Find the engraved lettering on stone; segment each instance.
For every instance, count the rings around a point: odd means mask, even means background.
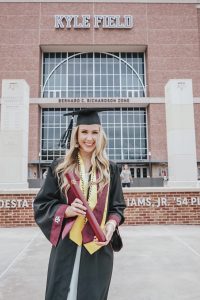
[[[185,82],[179,82],[178,81],[177,86],[180,90],[183,90],[185,87]]]
[[[16,88],[17,84],[16,82],[12,82],[10,83],[9,84],[9,89],[14,90]]]

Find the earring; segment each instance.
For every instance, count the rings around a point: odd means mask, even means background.
[[[75,148],[79,148],[79,144],[77,142],[75,145]]]

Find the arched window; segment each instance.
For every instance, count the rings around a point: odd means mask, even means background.
[[[131,98],[136,97],[143,97],[146,95],[145,80],[144,53],[44,53],[43,62],[43,82],[42,97],[49,98],[57,97],[58,98],[74,98],[85,97],[89,98],[96,97],[127,97]]]

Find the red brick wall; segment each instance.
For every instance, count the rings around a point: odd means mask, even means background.
[[[152,193],[149,192],[145,193],[126,193],[125,196],[127,204],[132,202],[133,206],[128,206],[125,214],[126,220],[126,224],[134,225],[145,224],[200,224],[200,192],[172,192],[164,193],[160,192]],[[138,198],[140,198],[145,196],[146,204],[151,203],[151,205],[138,205]],[[167,205],[158,206],[158,198],[163,198],[163,203],[166,200]],[[195,201],[196,198],[197,202],[195,205],[195,203],[191,204],[191,201]]]
[[[0,31],[1,40],[0,53],[1,60],[0,77],[0,83],[2,79],[25,79],[30,86],[30,91],[31,97],[38,97],[38,93],[40,78],[40,50],[39,31],[40,9],[40,3],[8,3],[0,3],[0,18],[1,22]]]
[[[35,194],[0,194],[0,227],[14,227],[21,226],[19,227],[30,226],[34,226],[35,224],[33,216],[33,212],[32,205]],[[4,200],[8,200],[6,205]],[[17,207],[12,207],[16,205],[17,203]],[[22,204],[23,202],[23,208],[22,206],[21,208]]]
[[[50,3],[5,3],[0,3],[0,34],[1,38],[0,55],[1,59],[0,80],[5,79],[25,79],[30,86],[31,92],[31,97],[38,97],[40,89],[41,56],[40,47],[44,45],[90,45],[92,50],[92,45],[144,45],[148,47],[147,56],[148,97],[159,97],[164,96],[164,87],[170,78],[193,78],[194,96],[199,96],[200,92],[199,75],[200,77],[199,65],[199,13],[195,4],[178,4],[124,3],[95,3]],[[61,14],[75,14],[79,15],[86,14],[119,14],[123,15],[132,14],[134,18],[134,28],[131,30],[98,30],[92,29],[83,31],[74,29],[68,30],[55,30],[54,25],[54,15]]]
[[[193,192],[141,192],[124,192],[125,199],[128,206],[125,213],[126,220],[125,224],[129,225],[150,224],[200,224],[200,190]],[[0,227],[31,226],[35,225],[33,216],[32,203],[35,196],[35,193],[28,194],[0,194]],[[160,198],[164,199],[162,205],[158,207],[158,199]],[[16,203],[20,206],[24,205],[24,207],[10,207],[16,205]],[[5,206],[5,200],[7,200],[7,209]],[[13,199],[16,202],[12,202]]]
[[[148,131],[149,149],[151,152],[151,157],[152,161],[156,161],[154,160],[160,161],[167,161],[167,148],[166,127],[165,104],[150,104],[148,108]]]
[[[194,96],[198,96],[200,91],[199,78],[199,37],[198,24],[197,9],[195,5],[185,4],[173,4],[166,3],[162,4],[147,4],[147,22],[146,26],[147,30],[147,43],[148,47],[147,58],[147,67],[149,92],[148,96],[153,97],[164,96],[164,87],[169,79],[180,78],[192,78],[194,91]]]
[[[93,45],[116,45],[116,52],[119,45],[135,46],[142,45],[147,48],[147,64],[146,69],[148,92],[147,97],[164,97],[164,88],[169,79],[178,78],[191,78],[193,82],[194,97],[200,97],[200,55],[199,51],[200,37],[200,11],[195,4],[171,3],[156,4],[146,3],[103,3],[60,3],[56,2],[52,3],[5,3],[0,3],[0,34],[1,38],[0,51],[0,84],[2,79],[25,79],[30,86],[30,98],[40,97],[41,71],[41,48],[45,45],[57,46],[62,45],[73,45],[76,52],[76,46],[89,45],[93,50]],[[71,14],[119,14],[123,15],[130,14],[134,16],[134,27],[130,30],[96,30],[91,27],[89,30],[55,30],[54,25],[54,15],[62,13]],[[166,147],[166,135],[164,119],[165,118],[163,106],[150,105],[149,112],[149,129],[152,157],[158,160],[166,160],[167,156]],[[29,160],[38,160],[39,134],[37,127],[39,120],[39,108],[30,105],[30,125]],[[200,159],[200,144],[199,135],[196,134],[198,159]],[[198,134],[199,110],[195,114],[195,118]],[[1,83],[0,85],[0,96],[1,94]]]

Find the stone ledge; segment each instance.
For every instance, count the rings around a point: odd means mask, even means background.
[[[123,188],[123,192],[124,194],[135,193],[159,193],[178,192],[200,192],[200,187],[157,187],[132,187],[128,188]],[[1,188],[0,193],[0,195],[5,194],[37,194],[40,189],[26,189],[22,190],[18,189],[8,190],[7,189],[3,190]]]
[[[12,189],[14,190],[10,189],[11,190],[5,189],[3,190],[2,188],[0,191],[0,195],[5,194],[37,194],[39,190],[40,189],[23,189],[25,190],[21,189]]]
[[[147,188],[141,187],[132,187],[128,188],[123,188],[123,193],[127,194],[128,193],[143,193],[141,192],[148,193],[161,193],[178,192],[200,192],[200,187],[184,187],[186,188],[180,187],[145,187]]]

